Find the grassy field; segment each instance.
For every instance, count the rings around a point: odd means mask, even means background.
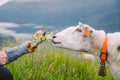
[[[30,55],[25,55],[20,58],[17,60],[11,63],[6,66],[12,73],[14,76],[14,80],[114,80],[107,66],[107,75],[106,77],[102,77],[98,76],[99,66],[99,62],[97,61],[93,61],[81,59],[79,57],[75,56],[71,56],[69,55],[69,51],[62,49],[58,49],[53,47],[49,45],[42,45],[33,53],[28,54]]]

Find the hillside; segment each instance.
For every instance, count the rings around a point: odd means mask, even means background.
[[[93,27],[97,29],[102,29],[108,32],[117,32],[118,31],[119,33],[120,29],[120,11],[114,11],[112,12],[108,12],[110,13],[105,12],[107,13],[98,14],[94,16],[91,16],[89,20],[87,21],[87,25],[88,24]]]
[[[5,35],[0,33],[0,45],[1,45],[5,42],[15,42],[16,41],[14,37]]]
[[[49,26],[54,26],[58,27],[63,26],[67,26],[74,25],[80,21],[86,23],[87,20],[90,20],[89,16],[93,17],[95,14],[96,18],[97,16],[96,14],[100,15],[106,12],[106,14],[107,14],[116,10],[116,11],[120,11],[119,4],[119,0],[104,1],[88,0],[85,1],[81,0],[74,0],[76,1],[69,0],[69,5],[68,3],[67,5],[68,1],[65,0],[65,3],[64,0],[58,0],[58,3],[57,1],[49,2],[49,0],[47,4],[47,1],[42,3],[43,2],[27,2],[23,3],[15,2],[11,2],[1,7],[0,8],[0,16],[1,14],[0,22],[11,22],[21,24],[31,23],[32,24],[37,24]],[[100,4],[95,4],[98,3]],[[62,3],[62,7],[61,5]],[[114,16],[113,14],[112,16]],[[112,19],[111,17],[110,19]]]
[[[95,62],[91,60],[86,60],[82,58],[82,59],[77,56],[71,56],[69,55],[69,51],[62,49],[58,49],[53,47],[49,45],[41,44],[35,52],[31,54],[27,54],[23,56],[17,60],[13,62],[12,63],[7,65],[7,67],[11,72],[14,76],[14,80],[114,80],[112,75],[110,71],[108,66],[106,64],[107,72],[107,76],[103,77],[98,76],[99,67],[99,61],[95,60]]]

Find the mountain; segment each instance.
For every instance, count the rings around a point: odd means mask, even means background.
[[[16,2],[12,2],[12,1],[0,7],[0,22],[8,22],[18,24],[35,24],[33,25],[26,25],[28,26],[21,25],[18,27],[11,27],[6,29],[14,31],[17,33],[25,33],[23,34],[30,33],[34,34],[33,33],[40,29],[50,31],[54,31],[56,32],[67,27],[77,25],[79,21],[80,22],[87,24],[95,28],[96,29],[103,29],[108,32],[113,32],[120,31],[120,27],[119,29],[120,23],[120,1],[118,0],[51,0],[53,1],[45,0],[33,0],[29,1],[23,0],[23,3],[22,1]],[[36,26],[40,26],[41,25],[44,27],[40,28],[35,28]],[[33,2],[35,1],[40,1],[38,2]]]
[[[87,25],[88,24],[93,27],[97,29],[102,29],[106,31],[107,32],[119,32],[120,30],[120,11],[114,11],[112,12],[100,14],[98,14],[94,16],[90,17],[91,18],[87,21]]]
[[[102,14],[106,12],[109,12],[107,13],[114,11],[120,11],[119,2],[120,2],[119,0],[115,1],[113,0],[101,2],[104,0],[100,1],[92,0],[91,1],[87,0],[86,1],[78,0],[74,0],[76,1],[69,0],[69,4],[67,1],[59,0],[57,1],[52,2],[48,1],[44,2],[24,2],[26,3],[10,2],[10,3],[5,5],[1,7],[0,8],[0,21],[3,22],[10,22],[22,24],[30,23],[43,25],[50,26],[68,26],[73,25],[79,22],[79,21],[87,23],[85,22],[90,19],[89,16],[91,16],[91,17],[98,14]],[[100,4],[97,4],[98,3]]]

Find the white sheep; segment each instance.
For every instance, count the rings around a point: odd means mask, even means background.
[[[99,57],[101,53],[102,48],[104,40],[105,40],[106,35],[107,34],[108,38],[107,47],[108,56],[107,57],[107,61],[106,61],[108,64],[113,75],[116,80],[120,80],[120,32],[110,33],[104,33],[106,32],[103,30],[96,30],[91,27],[88,25],[80,23],[80,24],[76,25],[78,26],[73,26],[66,29],[54,35],[53,40],[52,39],[53,44],[57,47],[64,48],[76,51],[85,51]],[[86,28],[88,29],[89,33],[89,35],[84,36],[84,32]]]

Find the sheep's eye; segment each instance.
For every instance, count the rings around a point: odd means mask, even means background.
[[[77,28],[76,31],[81,32],[82,32],[82,30]]]

